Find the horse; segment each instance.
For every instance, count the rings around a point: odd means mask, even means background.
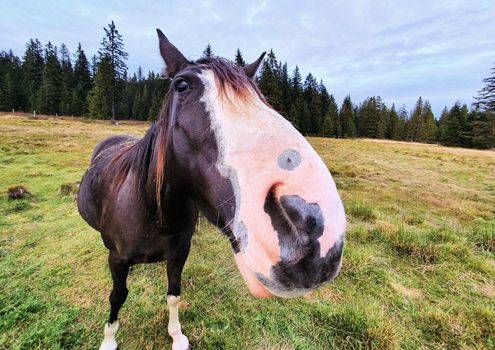
[[[165,75],[172,80],[157,119],[142,138],[123,135],[110,137],[97,144],[91,156],[90,165],[82,178],[77,199],[79,213],[91,227],[100,232],[104,244],[109,251],[108,260],[113,286],[109,299],[110,313],[100,350],[117,349],[115,336],[119,328],[118,313],[128,294],[126,282],[130,267],[136,264],[166,261],[167,287],[167,303],[169,311],[168,332],[172,339],[172,350],[189,349],[189,339],[182,333],[178,313],[181,289],[181,274],[190,250],[192,236],[200,213],[227,237],[233,250],[234,259],[251,294],[256,297],[292,297],[301,296],[335,278],[341,267],[346,222],[344,208],[328,168],[303,136],[283,117],[269,105],[255,83],[257,70],[263,61],[265,52],[254,62],[241,69],[222,57],[206,58],[190,61],[157,29],[160,52],[165,64]]]

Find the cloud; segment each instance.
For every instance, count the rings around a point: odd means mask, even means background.
[[[42,42],[65,43],[73,52],[80,41],[89,56],[97,51],[104,33],[102,29],[112,18],[124,39],[126,49],[129,53],[128,67],[134,72],[140,64],[144,70],[159,71],[163,66],[157,50],[155,27],[161,27],[172,42],[188,57],[194,59],[199,57],[207,43],[211,44],[215,54],[231,58],[238,46],[247,61],[254,60],[261,51],[273,48],[279,60],[287,61],[291,70],[298,64],[303,74],[311,72],[323,81],[340,102],[349,92],[356,103],[369,95],[381,95],[388,102],[404,103],[411,109],[419,95],[429,99],[437,116],[445,104],[451,104],[458,100],[469,103],[482,85],[481,80],[488,75],[495,56],[495,3],[491,0],[470,1],[462,0],[370,2],[363,0],[343,1],[271,1],[261,0],[250,2],[235,0],[227,2],[217,0],[199,1],[111,1],[23,2],[5,0],[0,3],[0,50],[13,49],[16,54],[22,55],[25,43],[32,37],[38,37]]]

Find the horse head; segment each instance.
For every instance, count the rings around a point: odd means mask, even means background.
[[[167,75],[171,80],[171,86],[160,122],[166,124],[166,132],[158,138],[158,144],[167,142],[167,154],[158,158],[157,189],[159,193],[164,176],[169,183],[185,189],[205,217],[227,235],[230,240],[238,267],[251,293],[259,297],[273,296],[289,297],[302,295],[336,277],[341,265],[346,220],[343,206],[331,175],[325,164],[305,138],[283,117],[268,105],[255,83],[256,72],[263,59],[264,52],[253,64],[240,68],[221,58],[206,58],[191,62],[157,29],[161,54],[165,62]]]

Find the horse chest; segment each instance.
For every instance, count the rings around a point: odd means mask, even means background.
[[[181,235],[182,230],[176,231],[168,231],[153,225],[144,226],[146,227],[141,226],[133,231],[132,227],[128,227],[125,231],[118,231],[110,230],[102,232],[102,237],[105,244],[112,253],[117,255],[123,260],[133,263],[148,263],[162,261],[175,258],[184,248],[190,245],[191,235]]]

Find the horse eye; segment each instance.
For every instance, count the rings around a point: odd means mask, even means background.
[[[185,91],[189,88],[189,84],[184,80],[180,80],[175,83],[175,87],[176,91],[180,93]]]

